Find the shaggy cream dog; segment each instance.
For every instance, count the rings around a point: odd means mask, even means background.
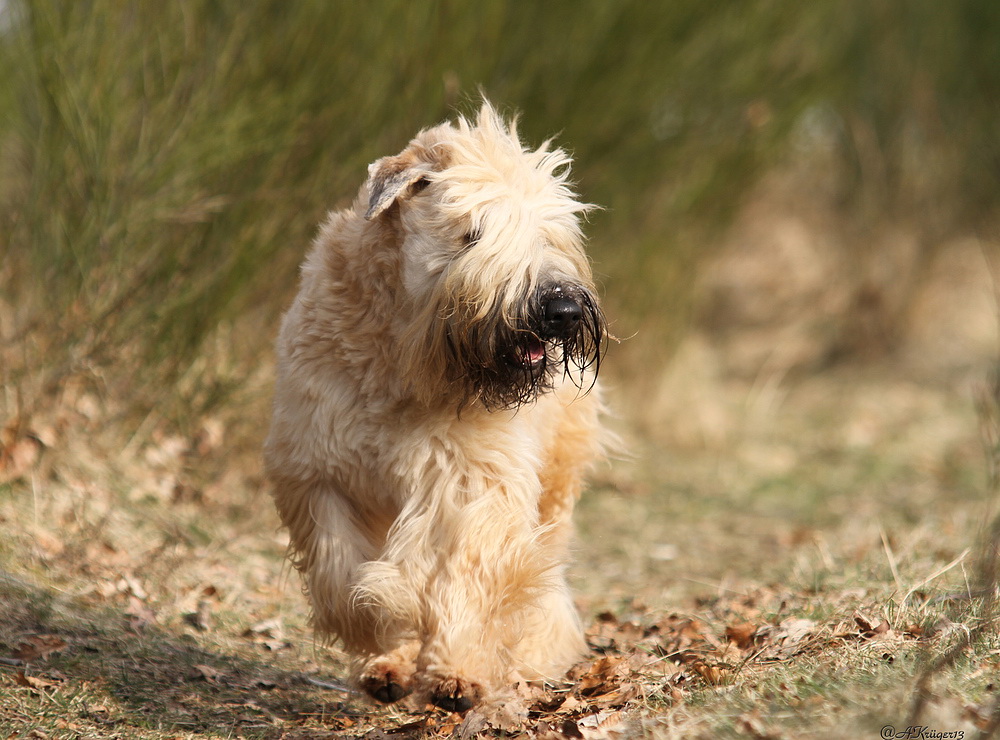
[[[304,577],[318,633],[341,642],[358,660],[356,681],[382,703],[410,694],[460,712],[515,681],[560,677],[586,648],[564,574],[572,512],[586,470],[599,456],[600,394],[594,384],[607,331],[581,241],[580,215],[589,208],[577,200],[567,180],[570,158],[560,149],[525,149],[516,132],[487,102],[475,121],[459,120],[420,132],[402,153],[375,161],[352,209],[330,214],[303,266],[299,293],[284,319],[277,344],[278,370],[273,419],[264,454],[278,510],[290,532],[293,561]]]

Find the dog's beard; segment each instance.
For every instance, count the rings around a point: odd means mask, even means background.
[[[540,290],[532,299],[525,301],[523,315],[511,321],[497,315],[472,323],[450,322],[447,336],[454,381],[463,387],[461,408],[476,400],[492,411],[513,409],[532,402],[540,395],[551,390],[559,377],[566,377],[584,394],[593,386],[599,372],[607,330],[605,318],[593,296],[585,289],[566,290],[581,307],[581,316],[573,331],[564,336],[548,336],[542,318],[546,293]]]

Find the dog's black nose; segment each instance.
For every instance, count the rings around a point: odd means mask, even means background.
[[[565,338],[573,335],[577,330],[578,325],[582,318],[583,314],[581,306],[576,301],[566,297],[557,297],[546,302],[544,308],[544,331],[551,337]]]

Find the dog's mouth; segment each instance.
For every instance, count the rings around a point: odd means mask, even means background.
[[[535,370],[544,365],[546,358],[546,351],[544,343],[535,336],[529,336],[515,354],[516,363],[528,370]]]

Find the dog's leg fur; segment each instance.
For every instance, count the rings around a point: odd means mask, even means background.
[[[288,528],[292,538],[293,565],[303,574],[306,588],[312,602],[314,626],[320,635],[338,635],[349,651],[369,654],[387,652],[385,621],[352,600],[349,586],[361,564],[377,556],[380,546],[375,522],[367,519],[366,526],[344,527],[343,523],[359,520],[350,500],[338,494],[335,484],[321,481],[295,481],[286,479],[275,482],[282,495],[275,497],[280,516]]]
[[[559,560],[537,515],[541,488],[526,417],[509,413],[495,423],[475,425],[450,420],[433,433],[422,433],[426,455],[410,467],[419,473],[411,480],[412,489],[378,559],[361,566],[355,602],[377,605],[397,619],[415,624],[423,646],[417,658],[419,688],[427,698],[448,708],[464,709],[479,699],[483,691],[506,683],[531,613],[545,593],[559,588]],[[524,665],[521,672],[539,676],[546,668]]]
[[[540,521],[544,528],[546,542],[560,563],[567,564],[573,527],[571,517],[584,486],[583,475],[598,457],[601,447],[598,436],[598,417],[603,407],[598,393],[577,399],[574,388],[539,400],[535,416],[553,428],[542,431],[542,438],[548,441],[539,473],[542,490],[539,506]],[[582,627],[567,583],[564,565],[553,578],[557,581],[532,612],[522,640],[518,646],[518,663],[537,667],[538,674],[522,676],[528,680],[558,678],[562,671],[586,650]],[[547,409],[554,403],[559,409]]]
[[[384,703],[396,702],[410,693],[419,643],[402,637],[407,631],[392,619],[390,612],[375,605],[358,600],[354,588],[361,565],[374,559],[383,550],[386,533],[391,523],[383,516],[360,517],[349,500],[337,494],[335,486],[289,481],[279,482],[283,495],[276,498],[280,515],[292,534],[293,563],[303,574],[313,607],[313,623],[319,635],[338,635],[349,652],[370,657],[355,664],[355,682],[371,696]],[[355,528],[345,528],[343,522],[356,522]]]

